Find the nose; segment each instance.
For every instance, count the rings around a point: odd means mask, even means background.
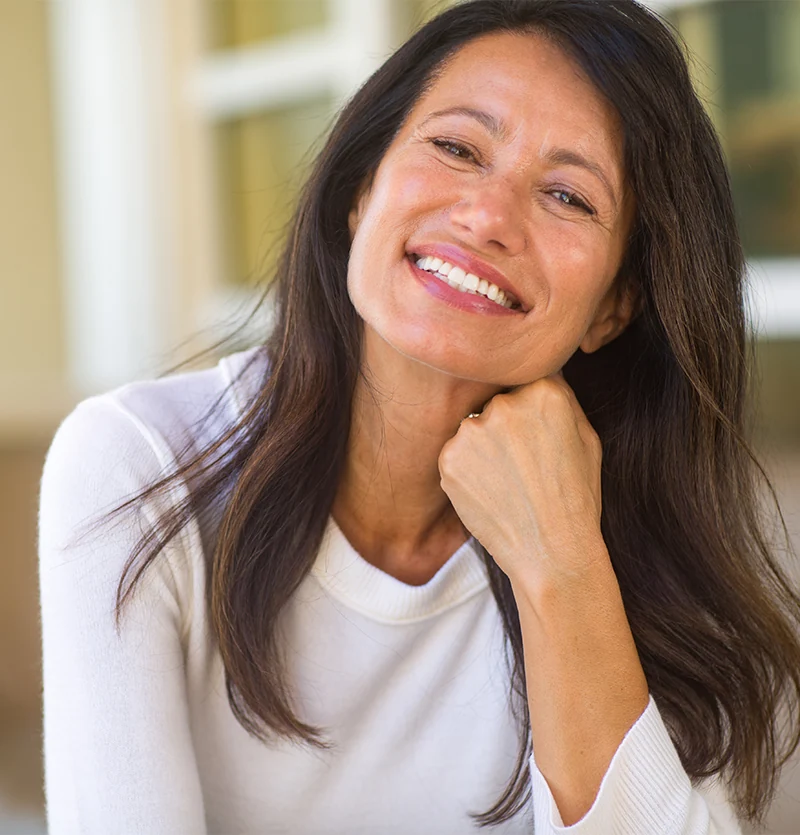
[[[526,244],[525,223],[525,214],[520,198],[512,184],[504,180],[495,180],[489,183],[485,180],[477,184],[451,209],[450,218],[453,223],[462,230],[462,235],[468,235],[475,246],[484,249],[499,249],[508,255],[516,255],[524,249]]]

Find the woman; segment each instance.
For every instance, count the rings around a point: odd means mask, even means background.
[[[40,528],[47,800],[51,832],[180,833],[464,833],[486,825],[508,833],[738,833],[737,817],[759,822],[771,798],[780,767],[798,743],[799,601],[765,543],[755,466],[745,441],[747,358],[742,293],[743,260],[720,146],[692,87],[681,51],[660,21],[631,0],[474,0],[447,11],[416,34],[369,80],[340,115],[303,193],[277,276],[277,326],[262,347],[228,357],[216,368],[134,384],[85,402],[61,425],[43,476]],[[73,533],[115,506],[115,522],[90,539]],[[789,707],[788,741],[778,736],[779,708]]]

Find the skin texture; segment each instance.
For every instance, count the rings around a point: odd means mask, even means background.
[[[625,185],[622,137],[617,115],[559,47],[538,35],[495,34],[473,41],[458,52],[412,112],[388,150],[372,181],[363,187],[349,219],[352,238],[347,290],[364,323],[364,370],[373,387],[357,387],[347,461],[332,515],[355,548],[371,563],[408,584],[426,583],[472,532],[510,578],[521,614],[535,760],[552,790],[565,824],[576,822],[588,811],[619,742],[647,705],[648,691],[600,529],[600,443],[560,370],[575,350],[594,351],[621,333],[635,312],[635,298],[619,292],[615,281],[633,219],[634,202]],[[453,244],[503,273],[528,311],[500,315],[459,309],[428,290],[414,275],[406,255],[428,244]],[[602,172],[552,160],[557,148],[584,156]],[[502,129],[491,130],[479,119],[462,113],[433,115],[458,106],[488,114]]]
[[[575,350],[593,351],[619,333],[630,318],[634,300],[619,297],[614,284],[633,213],[632,201],[625,189],[620,130],[616,115],[568,58],[549,42],[534,36],[494,35],[476,40],[459,51],[429,93],[419,101],[351,213],[352,246],[348,282],[351,299],[365,323],[364,366],[378,399],[361,384],[356,392],[349,460],[333,515],[358,540],[362,555],[410,584],[426,582],[467,536],[441,486],[438,459],[446,442],[455,436],[461,419],[510,386],[526,385],[558,372]],[[426,291],[411,275],[405,253],[426,243],[454,243],[504,273],[531,309],[526,315],[488,316],[455,309]],[[614,193],[610,198],[602,182],[581,167],[549,165],[543,158],[556,147],[584,153],[602,167]],[[481,109],[504,121],[507,134],[498,140],[473,118],[455,115],[429,119],[432,114],[458,105]],[[479,159],[475,161],[432,143],[445,138],[465,146]],[[566,202],[565,190],[577,192],[595,211],[592,215]]]

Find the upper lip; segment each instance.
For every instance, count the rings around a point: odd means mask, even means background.
[[[410,250],[410,254],[422,256],[431,256],[439,258],[463,269],[498,286],[499,289],[511,294],[519,301],[522,312],[527,312],[529,308],[514,285],[504,274],[481,259],[469,253],[457,245],[445,243],[417,244]]]

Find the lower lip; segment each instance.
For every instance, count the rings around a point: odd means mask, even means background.
[[[522,313],[522,311],[504,307],[477,293],[473,294],[454,288],[431,273],[416,266],[410,256],[406,258],[413,275],[423,286],[427,291],[452,307],[475,313],[489,314],[501,316],[514,316]]]

